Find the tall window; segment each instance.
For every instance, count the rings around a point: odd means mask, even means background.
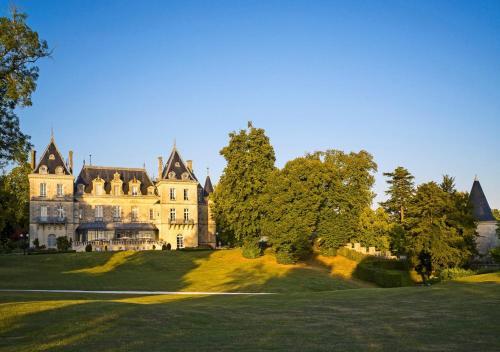
[[[57,184],[57,197],[63,197],[63,184]]]
[[[121,215],[121,207],[119,206],[114,206],[113,209],[113,215],[114,219],[120,219]]]
[[[114,188],[114,195],[120,195],[120,187],[119,185],[115,185]]]
[[[59,219],[63,219],[65,215],[64,208],[62,205],[59,205],[57,208],[57,215]]]
[[[138,194],[138,187],[136,186],[132,186],[132,194],[133,196],[137,196]]]
[[[132,207],[131,211],[131,215],[132,221],[137,221],[138,219],[138,207],[134,206],[135,207]]]
[[[150,208],[149,213],[150,220],[154,220],[154,211],[155,210],[151,209]]]
[[[184,189],[184,199],[185,201],[189,200],[189,191],[188,189]]]
[[[46,197],[46,183],[40,183],[40,197]]]
[[[189,219],[189,210],[190,209],[186,208],[184,210],[184,221],[188,221]]]
[[[180,249],[184,248],[183,236],[182,234],[178,234],[176,237],[177,241],[177,248]]]
[[[103,206],[101,205],[97,205],[95,208],[95,216],[96,220],[102,220],[103,216]]]
[[[176,198],[176,189],[174,188],[170,188],[170,200],[175,200]]]
[[[96,187],[95,194],[99,196],[103,194],[103,189],[102,184],[96,184]]]
[[[175,221],[176,219],[176,210],[175,208],[171,208],[170,211],[170,219],[171,221]]]
[[[47,218],[47,206],[41,206],[40,209],[40,215],[42,219]]]

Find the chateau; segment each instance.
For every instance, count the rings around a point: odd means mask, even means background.
[[[57,238],[63,236],[71,239],[73,248],[82,252],[89,243],[94,250],[114,250],[133,249],[137,250],[169,248],[173,249],[204,246],[216,247],[215,223],[211,216],[209,195],[213,192],[213,186],[208,175],[203,188],[193,172],[192,161],[183,161],[175,144],[164,166],[162,157],[158,158],[158,178],[152,181],[144,168],[133,168],[84,165],[76,178],[73,172],[73,154],[70,150],[66,162],[52,137],[37,164],[36,152],[32,150],[31,161],[33,173],[29,175],[30,195],[30,244],[37,239],[40,246],[44,245],[48,248],[56,248]]]

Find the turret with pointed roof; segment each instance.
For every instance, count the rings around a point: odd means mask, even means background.
[[[493,215],[490,207],[487,200],[480,183],[476,178],[474,181],[470,194],[469,201],[473,208],[473,214],[476,221],[494,221],[495,219]]]
[[[51,174],[55,174],[58,167],[62,167],[63,173],[69,175],[73,174],[70,169],[66,164],[62,155],[58,149],[56,145],[55,140],[52,133],[51,139],[43,154],[35,168],[34,173],[39,173],[41,165],[47,167],[46,173]]]
[[[174,144],[172,151],[164,168],[160,179],[170,179],[185,180],[198,181],[194,174],[192,170],[188,168],[186,164],[181,157],[179,152]]]
[[[205,196],[207,196],[215,191],[214,190],[214,189],[210,178],[208,174],[205,181],[204,190]]]

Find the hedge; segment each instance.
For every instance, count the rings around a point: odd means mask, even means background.
[[[408,274],[407,272],[396,270],[389,270],[378,267],[374,265],[373,266],[374,262],[364,262],[358,264],[354,273],[356,277],[362,280],[375,283],[379,286],[384,287],[401,287],[406,285],[407,281],[406,277]]]

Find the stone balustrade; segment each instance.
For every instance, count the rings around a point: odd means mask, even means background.
[[[163,245],[167,242],[147,239],[113,239],[111,240],[103,240],[81,241],[74,241],[72,244],[72,249],[78,252],[84,252],[87,245],[90,244],[92,247],[92,251],[109,251],[132,250],[161,250]]]

